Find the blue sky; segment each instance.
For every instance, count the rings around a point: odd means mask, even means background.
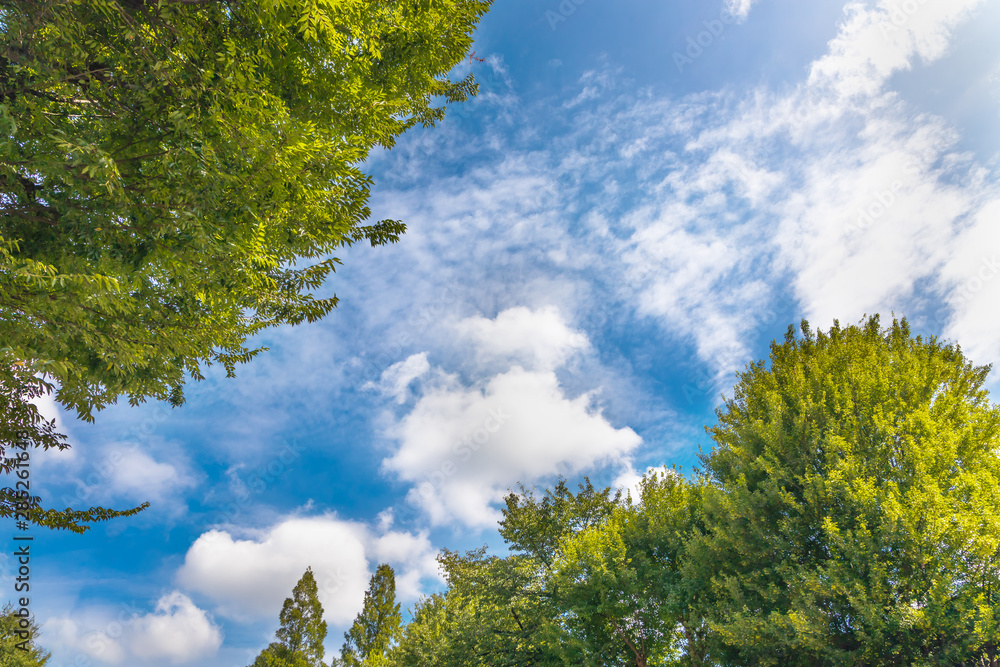
[[[519,482],[544,487],[561,475],[627,487],[650,465],[695,466],[721,396],[747,362],[766,356],[768,343],[803,316],[822,328],[874,313],[907,315],[917,332],[955,340],[977,364],[1000,361],[1000,197],[997,159],[1000,154],[1000,1],[957,0],[862,2],[751,0],[701,2],[508,0],[496,4],[477,32],[476,58],[455,70],[457,77],[473,71],[482,92],[435,128],[411,132],[390,151],[370,156],[374,217],[404,219],[410,230],[393,248],[345,248],[342,267],[324,290],[341,298],[341,306],[323,322],[269,332],[259,341],[271,349],[229,380],[218,373],[189,386],[186,406],[112,406],[89,425],[59,414],[73,449],[35,459],[34,481],[54,504],[130,506],[149,500],[151,510],[78,536],[36,533],[33,610],[44,624],[42,644],[54,650],[53,665],[246,665],[273,637],[280,605],[307,565],[316,571],[330,628],[327,651],[337,650],[378,562],[393,564],[404,606],[441,586],[433,559],[439,548],[503,547],[495,530],[499,499]]]

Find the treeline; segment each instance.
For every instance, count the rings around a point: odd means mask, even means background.
[[[702,470],[687,478],[670,469],[647,473],[634,497],[584,484],[575,493],[563,482],[539,495],[524,489],[508,496],[499,528],[510,554],[442,552],[439,559],[447,578],[447,589],[416,604],[409,623],[401,627],[388,565],[380,567],[338,664],[409,666],[510,665],[693,666],[997,666],[1000,509],[1000,412],[983,387],[990,368],[972,366],[958,347],[911,335],[905,320],[882,330],[876,316],[855,326],[814,333],[806,323],[771,348],[770,359],[747,367],[709,432],[715,446],[701,456]],[[380,640],[358,644],[358,630]],[[321,655],[304,664],[320,666]]]

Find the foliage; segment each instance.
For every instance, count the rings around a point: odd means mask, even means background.
[[[233,1],[189,0],[0,0],[0,346],[0,449],[27,440],[34,446],[64,448],[64,440],[28,401],[56,387],[56,399],[84,419],[124,395],[134,404],[151,397],[181,404],[185,377],[201,378],[204,366],[221,363],[229,375],[262,350],[246,347],[247,338],[269,327],[317,320],[331,311],[338,299],[314,295],[339,262],[333,253],[358,240],[378,245],[397,240],[405,225],[393,220],[370,223],[367,202],[371,180],[358,166],[374,147],[391,147],[396,137],[418,123],[429,127],[444,116],[435,98],[458,102],[477,91],[472,79],[450,82],[445,75],[461,59],[490,0],[400,0],[382,3],[299,0]],[[35,523],[81,531],[86,524],[141,510],[46,510],[30,498]],[[11,489],[1,489],[0,516],[11,516],[16,498]]]
[[[40,497],[30,494],[30,449],[64,449],[69,446],[64,435],[57,433],[55,420],[45,420],[31,401],[52,392],[52,384],[28,371],[24,362],[15,362],[0,350],[0,473],[11,476],[13,486],[0,488],[0,519],[25,516],[32,523],[45,527],[81,533],[89,529],[87,524],[132,515],[148,507],[148,503],[129,510],[119,511],[96,507],[85,510],[58,510],[42,507]]]
[[[413,611],[412,619],[401,632],[400,642],[388,653],[388,664],[394,667],[461,667],[481,664],[475,649],[475,636],[478,625],[475,618],[474,602],[468,603],[460,598],[456,592],[450,590],[445,594],[435,594],[418,602]]]
[[[462,554],[445,549],[438,558],[449,584],[448,593],[425,600],[414,612],[414,617],[391,656],[394,665],[511,665],[597,665],[595,656],[588,655],[585,643],[568,632],[559,603],[559,592],[552,573],[558,558],[560,541],[577,530],[584,530],[608,517],[619,498],[610,496],[610,489],[596,490],[587,479],[575,495],[561,479],[555,488],[538,497],[521,486],[521,493],[508,495],[500,530],[512,553],[505,558],[487,554],[485,548]]]
[[[610,516],[601,523],[568,535],[562,540],[556,571],[561,605],[572,633],[586,641],[589,653],[603,665],[704,665],[706,627],[703,610],[698,604],[705,591],[684,577],[683,562],[687,540],[700,525],[700,489],[683,480],[675,471],[651,471],[641,482],[637,502],[633,503],[630,497],[616,506]]]
[[[718,423],[707,430],[716,444],[702,459],[704,470],[685,479],[674,470],[651,470],[640,483],[636,497],[594,488],[588,479],[574,494],[563,480],[539,496],[523,488],[507,497],[500,529],[510,553],[442,551],[439,556],[448,590],[420,601],[397,641],[372,642],[371,637],[395,635],[399,609],[375,578],[345,650],[346,664],[401,667],[516,666],[700,667],[997,666],[1000,630],[996,612],[1000,599],[1000,412],[983,387],[989,369],[971,364],[956,346],[911,335],[905,319],[883,329],[875,316],[853,326],[814,333],[806,322],[771,347],[770,359],[750,365],[718,412]],[[376,608],[394,610],[391,623],[382,622]],[[357,647],[377,644],[380,649],[364,654]]]
[[[279,643],[272,642],[269,646],[264,649],[257,657],[250,667],[312,667],[308,662],[303,654],[299,652],[290,652]]]
[[[476,91],[472,79],[450,82],[445,74],[465,56],[475,24],[488,8],[490,0],[395,0],[391,2],[145,0],[0,0],[0,338],[15,361],[58,380],[57,400],[85,418],[123,394],[134,403],[152,397],[180,404],[185,374],[200,379],[204,365],[220,362],[229,374],[260,351],[246,347],[247,338],[268,327],[317,320],[336,306],[336,297],[318,298],[314,293],[339,262],[331,253],[361,239],[377,245],[395,241],[405,228],[399,221],[368,222],[370,178],[357,167],[375,147],[391,147],[396,137],[416,124],[433,125],[445,112],[433,100],[461,101]]]
[[[703,463],[716,488],[705,500],[708,533],[692,542],[690,561],[714,564],[719,603],[713,628],[724,645],[724,665],[957,665],[996,651],[1000,635],[996,617],[1000,546],[1000,412],[982,388],[989,368],[973,366],[956,346],[912,336],[905,319],[882,329],[876,316],[855,326],[814,333],[804,321],[799,339],[790,328],[783,344],[772,344],[769,367],[757,362],[740,375],[734,396],[718,411],[719,424],[708,430],[717,444]]]
[[[43,667],[49,662],[49,654],[34,643],[39,634],[39,628],[33,617],[28,620],[28,628],[21,628],[21,618],[16,614],[12,604],[6,604],[0,614],[0,667]],[[30,639],[25,638],[19,632],[29,632]]]
[[[345,640],[341,652],[341,664],[347,667],[376,667],[387,664],[387,657],[399,635],[401,623],[400,606],[395,600],[395,581],[393,569],[387,564],[380,564],[372,577],[364,599],[364,606],[351,627],[345,634]]]
[[[0,472],[10,474],[13,470],[16,459],[6,455],[9,448],[20,448],[65,449],[69,446],[64,435],[57,433],[55,421],[45,420],[31,401],[50,394],[53,389],[52,384],[28,371],[23,362],[14,361],[0,349],[0,416],[0,468]]]
[[[295,586],[291,597],[286,599],[280,613],[280,626],[276,633],[277,642],[271,643],[257,658],[251,667],[323,667],[324,648],[323,643],[327,633],[327,623],[322,619],[323,610],[318,598],[318,587],[310,567],[305,572]]]

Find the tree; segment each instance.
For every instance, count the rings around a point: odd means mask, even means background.
[[[413,610],[412,619],[401,631],[399,642],[389,653],[387,663],[393,667],[465,667],[469,665],[486,664],[477,659],[476,640],[479,626],[475,617],[475,602],[461,599],[457,593],[451,590],[444,594],[435,594],[418,602]]]
[[[597,656],[566,622],[566,609],[553,571],[560,557],[560,544],[566,536],[603,522],[620,498],[611,496],[610,489],[598,490],[587,479],[574,494],[562,479],[539,497],[524,488],[508,495],[500,530],[512,553],[504,557],[487,554],[485,547],[463,554],[445,549],[438,557],[448,583],[447,592],[420,605],[391,658],[396,665],[432,665],[442,667],[465,665],[601,665]]]
[[[35,642],[39,634],[39,627],[33,618],[28,618],[25,627],[22,617],[17,614],[11,604],[6,604],[0,614],[0,667],[44,667],[49,661],[50,654],[39,647]]]
[[[292,597],[286,599],[280,613],[280,626],[276,633],[277,642],[271,643],[257,658],[251,667],[323,667],[322,661],[324,654],[323,642],[327,633],[327,623],[322,619],[323,609],[318,598],[318,588],[311,568],[308,568],[293,589]]]
[[[799,338],[791,327],[783,344],[772,343],[769,364],[755,363],[741,374],[733,396],[718,410],[718,424],[708,430],[716,445],[702,460],[715,489],[705,497],[706,533],[690,540],[690,561],[711,565],[718,601],[712,627],[722,641],[721,658],[727,665],[964,665],[983,657],[994,666],[1000,633],[996,617],[1000,579],[1000,411],[983,388],[989,367],[975,367],[956,346],[912,335],[905,319],[883,329],[875,316],[856,325],[815,332],[803,321]]]
[[[341,664],[347,667],[370,667],[387,664],[386,657],[399,635],[401,623],[400,606],[395,600],[395,582],[393,569],[387,564],[380,564],[371,579],[369,587],[365,594],[364,606],[351,627],[345,634],[345,640],[341,652]]]
[[[261,350],[246,347],[247,338],[269,327],[318,320],[336,306],[336,297],[314,294],[339,261],[332,253],[362,239],[378,245],[397,240],[405,225],[393,219],[370,223],[367,202],[371,179],[357,167],[374,147],[392,147],[396,137],[418,123],[429,127],[444,116],[435,99],[459,102],[477,91],[471,77],[454,83],[445,76],[465,56],[475,24],[488,9],[491,0],[401,0],[359,3],[330,0],[0,0],[0,338],[14,362],[58,380],[57,400],[85,418],[122,395],[134,403],[152,397],[182,403],[185,376],[201,378],[204,366],[220,362],[229,374]]]
[[[684,564],[687,542],[701,527],[700,487],[687,481],[672,471],[652,471],[643,478],[636,503],[629,497],[618,503],[606,520],[563,537],[554,574],[559,589],[559,605],[572,632],[586,641],[588,652],[602,664],[644,667],[651,665],[706,665],[707,635],[705,587],[686,577]]]
[[[467,51],[475,24],[488,9],[490,0],[401,0],[383,3],[295,0],[0,0],[0,346],[0,391],[9,408],[0,412],[0,450],[18,445],[12,434],[32,433],[28,440],[47,448],[57,444],[29,402],[40,375],[59,402],[84,419],[124,395],[134,404],[152,397],[180,405],[186,377],[202,378],[204,366],[221,363],[229,374],[263,350],[246,347],[247,338],[270,327],[316,320],[331,311],[338,299],[315,294],[339,261],[333,253],[363,239],[376,246],[397,240],[406,227],[398,220],[369,223],[368,195],[372,182],[358,167],[373,147],[391,147],[396,137],[417,124],[433,125],[445,112],[432,104],[439,96],[456,103],[477,91],[471,78],[452,83],[445,75]],[[33,517],[82,531],[86,522],[130,514],[99,508],[61,512],[43,509],[33,497]],[[13,509],[9,489],[0,499],[0,515]]]

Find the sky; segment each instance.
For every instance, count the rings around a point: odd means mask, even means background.
[[[370,155],[373,218],[404,220],[409,230],[393,247],[347,247],[323,294],[337,294],[341,305],[322,322],[268,331],[256,341],[270,349],[229,379],[213,369],[205,381],[188,384],[185,406],[116,404],[87,425],[44,401],[74,445],[64,453],[34,454],[32,480],[52,505],[131,507],[149,500],[151,509],[79,535],[35,532],[32,604],[54,667],[122,665],[244,666],[273,639],[282,602],[307,567],[314,569],[328,625],[327,652],[338,650],[378,563],[392,564],[403,608],[443,586],[434,556],[442,549],[504,548],[496,528],[503,497],[520,484],[544,490],[560,477],[627,489],[651,466],[678,466],[688,473],[712,444],[704,430],[745,364],[767,357],[769,343],[805,317],[815,327],[857,323],[864,315],[906,316],[915,332],[956,341],[976,364],[1000,363],[1000,39],[1000,0],[897,0],[874,2],[763,0],[499,0],[478,26],[473,57],[455,69],[455,78],[472,72],[480,83],[479,97],[453,109],[438,127],[411,131],[391,150]],[[3,556],[4,587],[13,595],[12,557]]]

